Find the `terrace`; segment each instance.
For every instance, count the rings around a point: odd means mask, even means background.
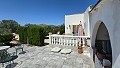
[[[58,53],[51,52],[51,49],[56,46],[51,45],[47,45],[42,47],[34,46],[28,46],[24,44],[23,47],[24,45],[24,51],[27,53],[22,54],[18,54],[18,58],[14,60],[14,64],[11,64],[11,68],[94,68],[94,64],[90,56],[89,49],[89,47],[84,47],[84,53],[80,54],[78,54],[77,50],[73,49],[71,50],[73,51],[69,54],[61,54],[60,52]],[[1,63],[0,66],[0,67],[4,68],[9,68],[10,65],[6,63],[4,67],[2,67]],[[10,48],[9,47],[8,52],[13,52],[15,51],[14,48]],[[66,47],[70,48],[68,47],[73,48],[76,48],[73,46],[74,47],[68,46]],[[66,48],[64,45],[63,48],[65,47]]]

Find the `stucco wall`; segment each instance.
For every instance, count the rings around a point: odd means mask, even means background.
[[[113,65],[112,63],[113,68],[120,68],[120,55],[119,57],[120,53],[120,13],[119,15],[120,11],[120,0],[106,0],[102,6],[103,7],[101,7],[95,12],[90,16],[90,20],[91,26],[90,24],[91,28],[90,26],[91,30],[91,34],[90,32],[91,36],[91,42],[92,40],[91,46],[94,46],[95,44],[95,39],[98,27],[99,27],[101,21],[104,23],[108,30],[108,31],[110,38],[112,49],[112,57],[113,63],[112,61]]]
[[[88,7],[84,13],[84,24],[85,34],[86,36],[90,36],[90,26],[89,19],[89,15],[90,7]]]
[[[74,14],[72,15],[65,15],[65,34],[71,34],[72,26],[71,25],[79,25],[80,21],[83,23],[84,21],[84,14]],[[69,26],[70,25],[70,28]]]

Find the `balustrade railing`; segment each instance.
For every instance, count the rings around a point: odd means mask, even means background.
[[[54,35],[49,35],[49,40],[51,45],[59,45],[72,46],[78,46],[80,44],[78,43],[83,43],[83,46],[87,44],[86,40],[87,42],[87,38],[91,38],[88,36],[77,36],[63,35],[58,35],[52,34]]]

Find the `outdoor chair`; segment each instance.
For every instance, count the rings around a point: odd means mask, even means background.
[[[23,48],[22,44],[18,44],[15,46],[16,54],[17,56],[18,50],[21,50],[21,53],[23,53]]]

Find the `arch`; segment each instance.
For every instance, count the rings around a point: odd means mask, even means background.
[[[91,43],[92,43],[91,47],[95,47],[95,40],[97,32],[98,29],[102,21],[97,21],[93,29],[92,35],[91,38]]]
[[[91,39],[92,43],[92,47],[96,48],[94,49],[93,50],[93,59],[95,62],[95,55],[97,55],[98,57],[99,58],[101,59],[101,56],[99,57],[97,54],[98,53],[103,53],[101,54],[106,56],[104,58],[109,60],[111,63],[112,66],[112,48],[109,34],[108,30],[105,24],[103,24],[105,23],[101,21],[97,21],[95,25],[93,30]],[[103,56],[102,59],[103,61]],[[100,50],[100,48],[101,48],[101,49]],[[101,60],[100,60],[100,61],[101,61]]]

